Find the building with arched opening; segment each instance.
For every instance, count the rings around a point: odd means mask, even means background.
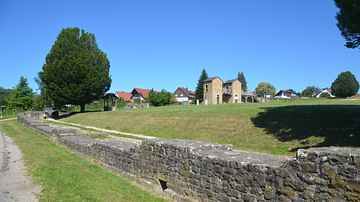
[[[223,82],[223,80],[218,77],[213,77],[205,80],[204,79],[203,90],[203,96],[205,105],[208,104],[212,104],[233,103],[241,103],[241,96],[242,92],[241,83],[240,81],[236,79]]]

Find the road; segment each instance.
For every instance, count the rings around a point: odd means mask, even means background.
[[[0,132],[0,202],[11,202],[15,201],[20,202],[33,202],[38,201],[36,196],[41,192],[41,187],[32,182],[30,178],[26,176],[26,172],[24,164],[22,158],[22,153],[9,137],[4,134]]]

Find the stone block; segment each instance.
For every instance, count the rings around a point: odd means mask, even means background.
[[[353,191],[360,193],[360,179],[355,179],[357,180],[349,180],[348,182],[349,188]]]
[[[295,196],[295,192],[292,188],[288,187],[285,187],[278,189],[278,193],[287,197],[287,198],[291,198]]]
[[[321,175],[325,176],[326,177],[335,177],[337,176],[337,172],[333,166],[332,166],[328,163],[323,163],[320,167],[320,171]]]
[[[317,167],[317,165],[315,163],[311,162],[305,162],[301,164],[302,173],[303,172],[310,173],[314,173],[318,172]]]
[[[330,178],[330,182],[329,186],[333,188],[343,188],[341,189],[345,188],[345,181],[342,179],[336,178],[332,178],[331,180]]]

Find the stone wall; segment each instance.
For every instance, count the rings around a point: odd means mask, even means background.
[[[80,136],[75,130],[62,128],[53,128],[25,114],[18,115],[18,121],[50,137],[54,138],[69,149],[91,157],[115,169],[144,180],[149,181],[165,190],[170,190],[188,199],[204,201],[360,201],[360,149],[331,147],[321,148],[314,148],[298,151],[296,157],[292,159],[264,154],[260,154],[235,150],[229,145],[213,144],[195,141],[160,139],[144,140],[141,144],[137,144],[118,140],[114,141],[103,141],[91,139],[84,136]]]

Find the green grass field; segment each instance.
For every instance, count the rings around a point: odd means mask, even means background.
[[[334,99],[314,99],[304,100],[271,101],[267,103],[245,104],[235,104],[204,106],[172,106],[143,109],[122,110],[111,112],[92,112],[72,115],[62,121],[84,124],[109,129],[143,134],[157,137],[206,141],[227,144],[233,144],[235,148],[240,149],[284,155],[292,155],[296,148],[304,148],[312,146],[327,146],[331,145],[359,147],[360,111],[360,100]]]
[[[13,139],[13,140],[20,148],[24,155],[25,162],[29,173],[37,182],[41,184],[43,190],[39,201],[72,201],[76,202],[83,201],[160,201],[165,201],[165,200],[148,192],[129,182],[113,172],[103,168],[80,157],[70,152],[64,148],[50,141],[50,139],[34,132],[31,130],[20,125],[15,120],[0,122],[0,130],[4,132]]]

